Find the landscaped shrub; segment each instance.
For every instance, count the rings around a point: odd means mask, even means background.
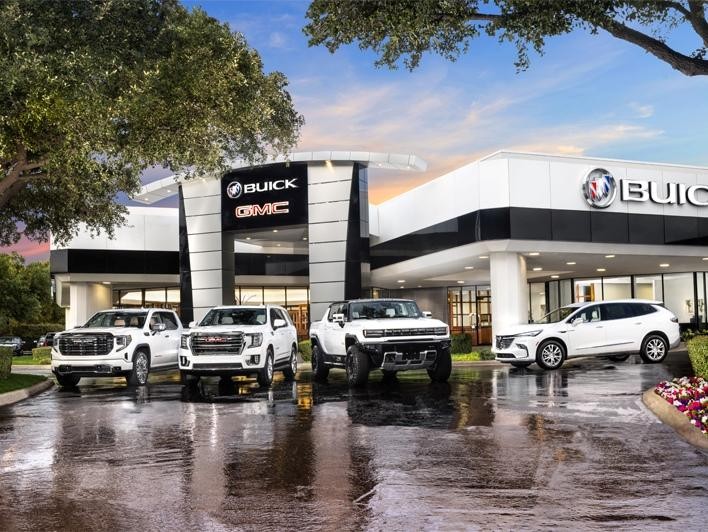
[[[0,331],[0,335],[18,336],[24,339],[29,339],[36,340],[41,336],[48,332],[59,332],[64,330],[65,328],[63,323],[25,323],[11,322],[7,327]]]
[[[311,344],[310,340],[303,340],[298,343],[298,347],[301,355],[304,361],[310,362],[312,357],[312,351]]]
[[[13,349],[10,347],[0,347],[0,380],[4,380],[9,378],[11,372],[13,353]]]
[[[483,349],[480,353],[480,360],[495,360],[495,356],[490,349]]]
[[[457,354],[468,353],[473,350],[472,337],[468,334],[462,333],[460,334],[453,334],[451,337],[451,354]]]
[[[696,336],[687,342],[687,347],[689,356],[695,375],[708,379],[708,336]]]
[[[42,347],[38,348],[34,348],[32,351],[32,357],[34,361],[38,364],[51,364],[51,347]]]

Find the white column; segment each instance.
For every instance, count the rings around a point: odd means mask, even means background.
[[[492,307],[492,335],[496,334],[509,326],[528,322],[528,289],[526,273],[526,261],[523,255],[512,252],[492,252],[490,256],[490,272]]]
[[[71,283],[69,288],[70,296],[70,303],[65,315],[66,324],[66,328],[69,329],[82,325],[94,314],[99,311],[112,308],[112,293],[111,286],[95,283]]]

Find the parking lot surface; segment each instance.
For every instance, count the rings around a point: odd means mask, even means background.
[[[158,530],[181,529],[225,530],[494,529],[698,529],[704,525],[708,503],[708,454],[687,445],[642,406],[639,394],[663,379],[690,372],[686,352],[672,353],[663,365],[644,365],[635,356],[620,364],[601,359],[576,361],[555,372],[510,369],[494,365],[456,367],[448,385],[431,385],[425,372],[402,374],[396,383],[382,383],[375,373],[367,388],[349,391],[341,371],[332,371],[328,384],[312,383],[309,372],[301,372],[295,384],[278,380],[270,391],[261,391],[253,381],[239,381],[227,390],[208,380],[198,388],[182,388],[174,375],[153,376],[145,389],[127,389],[122,381],[83,381],[77,390],[54,390],[0,411],[0,521],[2,530]]]

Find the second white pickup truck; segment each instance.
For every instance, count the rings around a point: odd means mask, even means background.
[[[385,378],[391,378],[399,371],[418,369],[426,369],[432,382],[446,382],[451,372],[450,338],[448,325],[424,315],[419,309],[415,301],[400,299],[363,299],[333,303],[320,321],[312,324],[310,330],[312,346],[312,369],[316,379],[325,380],[331,368],[345,368],[350,386],[360,386],[366,383],[371,370],[382,369]]]

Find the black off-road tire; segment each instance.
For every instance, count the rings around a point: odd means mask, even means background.
[[[218,387],[218,392],[220,396],[233,395],[235,392],[235,383],[230,376],[223,376],[219,378]]]
[[[452,368],[452,363],[450,349],[446,348],[438,352],[437,358],[433,367],[427,370],[429,377],[432,382],[440,383],[448,381]]]
[[[187,386],[196,385],[200,379],[200,375],[194,375],[180,370],[180,380],[181,384]]]
[[[292,346],[291,353],[288,366],[282,371],[286,381],[291,382],[295,380],[296,375],[297,371],[298,359],[298,351],[296,346]]]
[[[67,388],[72,388],[77,386],[81,378],[81,377],[74,375],[68,374],[70,375],[65,375],[55,374],[55,377],[60,387]]]
[[[661,336],[655,333],[649,333],[642,343],[640,354],[641,359],[646,363],[660,363],[666,358],[669,348],[667,341]]]
[[[608,359],[614,362],[622,362],[627,360],[630,356],[630,354],[619,354],[617,355],[612,355],[608,356]]]
[[[354,387],[359,387],[363,386],[367,383],[370,367],[370,361],[369,356],[356,345],[351,345],[347,351],[346,364],[346,370],[348,385]]]
[[[132,387],[140,386],[144,386],[147,384],[150,367],[150,356],[144,349],[137,349],[133,356],[133,368],[126,378],[127,384]]]
[[[543,370],[555,370],[561,367],[566,357],[566,351],[564,346],[560,342],[551,339],[543,342],[538,346],[536,358],[537,363]]]
[[[324,354],[318,344],[314,344],[312,347],[312,357],[311,361],[313,376],[315,380],[320,381],[325,381],[328,376],[330,368],[325,365]]]
[[[273,380],[274,368],[274,357],[272,348],[269,347],[266,356],[266,360],[264,366],[258,373],[257,377],[257,381],[260,387],[266,388],[271,386]]]

